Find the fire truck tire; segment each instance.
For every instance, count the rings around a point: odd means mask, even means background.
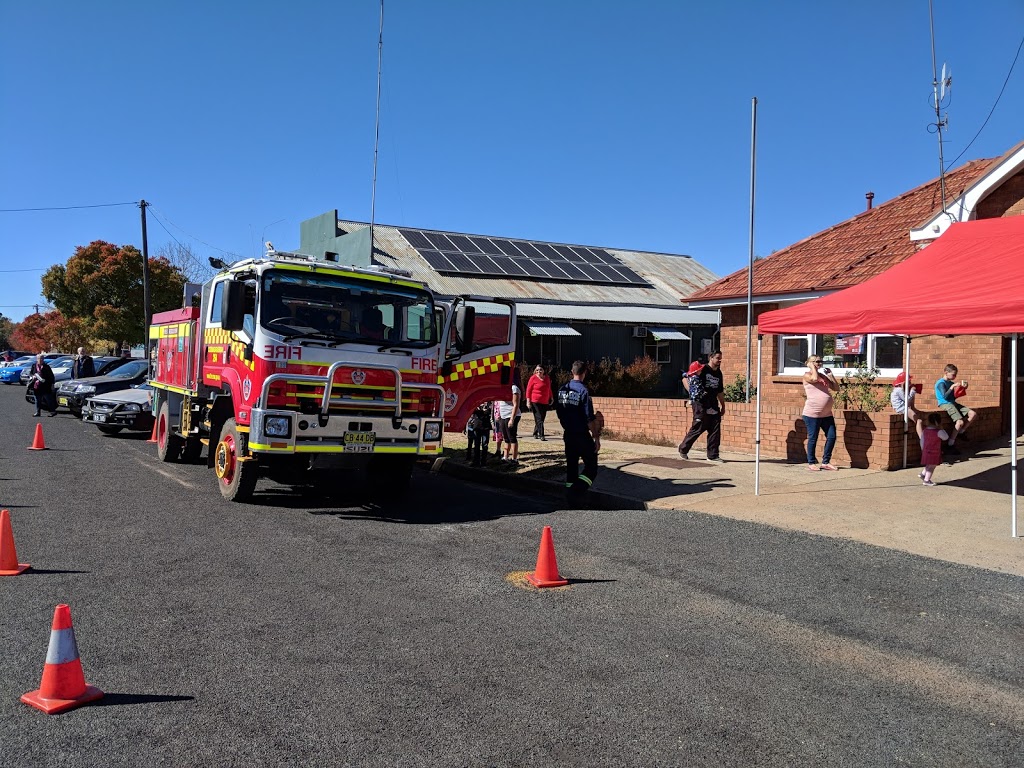
[[[203,445],[200,438],[196,437],[190,437],[185,440],[184,446],[182,452],[182,461],[191,463],[198,461],[202,455]]]
[[[232,417],[226,421],[221,429],[220,440],[214,449],[214,468],[218,481],[219,490],[225,499],[241,502],[248,501],[254,492],[258,474],[258,467],[255,461],[243,459],[240,455],[242,441],[235,421]]]
[[[160,461],[169,463],[178,461],[182,450],[183,440],[172,432],[169,403],[165,400],[161,403],[157,416],[157,451]]]

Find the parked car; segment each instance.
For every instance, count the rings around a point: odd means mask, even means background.
[[[55,383],[70,379],[72,372],[72,368],[74,361],[74,357],[64,357],[48,362],[54,375]]]
[[[153,429],[152,396],[153,388],[145,381],[129,388],[87,398],[82,410],[82,420],[96,425],[103,434],[116,434],[124,429],[149,432]]]
[[[13,357],[11,361],[7,361],[5,357],[0,356],[0,368],[7,367],[16,364],[16,363],[20,365],[20,361],[27,358],[34,358],[34,355],[28,352],[20,351],[12,351],[9,352]]]
[[[54,361],[69,357],[66,353],[48,353],[44,355],[44,361],[52,368]],[[24,385],[27,385],[31,374],[32,363],[24,368],[23,368],[18,380]],[[36,360],[33,355],[32,364]]]
[[[145,360],[128,360],[105,374],[87,378],[64,381],[57,388],[56,394],[58,407],[66,407],[76,415],[81,415],[86,399],[95,396],[126,389],[141,383],[147,378],[149,363]]]
[[[16,359],[0,369],[0,382],[10,385],[11,384],[20,383],[21,374],[23,369],[30,368],[36,359],[33,355],[27,355]]]

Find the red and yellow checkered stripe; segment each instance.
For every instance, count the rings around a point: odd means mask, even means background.
[[[448,376],[438,375],[438,383],[442,385],[449,382],[466,379],[479,375],[490,373],[496,373],[505,365],[511,366],[514,364],[515,352],[510,352],[499,355],[455,364],[452,373]]]
[[[246,361],[243,355],[246,345],[234,337],[234,333],[220,328],[206,328],[204,332],[204,343],[210,355],[220,356],[217,361],[227,365],[229,361],[228,352],[230,351],[238,360],[242,364],[250,370],[255,370],[255,359]]]

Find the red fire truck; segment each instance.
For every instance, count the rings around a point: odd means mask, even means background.
[[[259,476],[292,485],[311,485],[327,494],[345,491],[345,469],[358,470],[388,493],[406,489],[416,457],[439,456],[444,429],[460,431],[479,402],[509,398],[514,364],[516,316],[514,303],[472,295],[439,302],[426,285],[401,274],[377,268],[346,267],[307,255],[271,251],[262,258],[243,260],[225,267],[185,301],[185,308],[154,315],[150,331],[158,457],[163,461],[198,460],[208,445],[207,464],[214,469],[222,496],[235,502],[250,499]]]

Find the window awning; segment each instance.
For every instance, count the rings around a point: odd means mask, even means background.
[[[564,323],[531,321],[524,321],[525,328],[529,331],[532,336],[581,336],[581,334],[570,326]]]
[[[685,334],[681,331],[675,329],[665,328],[648,328],[648,332],[658,340],[690,340],[690,337]]]

